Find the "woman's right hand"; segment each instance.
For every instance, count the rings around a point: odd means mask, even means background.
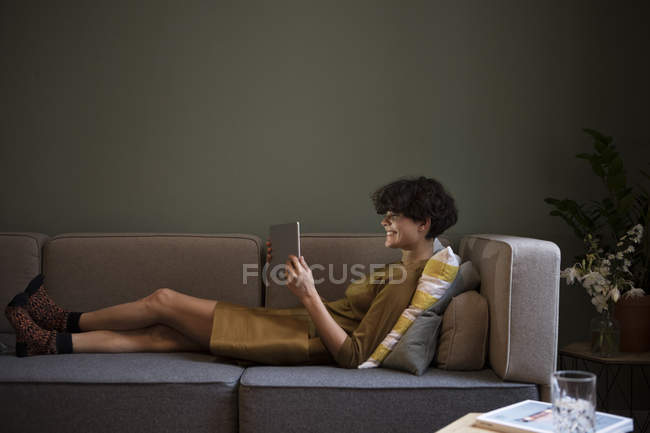
[[[270,264],[272,255],[271,254],[272,249],[271,246],[271,242],[269,238],[266,243],[267,249],[267,253],[266,258],[268,264],[269,262]]]

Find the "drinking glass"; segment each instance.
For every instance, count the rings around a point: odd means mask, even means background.
[[[596,375],[587,371],[567,370],[553,372],[551,378],[551,392],[553,412],[553,427],[555,433],[595,433],[596,391]]]

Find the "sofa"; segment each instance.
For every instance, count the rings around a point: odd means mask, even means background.
[[[549,374],[556,369],[560,252],[554,242],[488,233],[443,238],[463,260],[471,260],[481,275],[480,292],[487,300],[490,315],[486,367],[477,371],[450,371],[430,366],[422,376],[385,368],[347,369],[334,365],[277,366],[254,365],[245,367],[205,352],[99,354],[95,353],[15,357],[15,333],[4,315],[0,318],[0,339],[9,349],[0,356],[0,432],[86,431],[101,432],[243,432],[432,432],[469,412],[482,412],[525,399],[549,400]],[[222,300],[246,306],[280,308],[299,306],[292,294],[264,282],[262,272],[266,253],[263,240],[247,234],[123,233],[74,233],[52,236],[35,233],[0,233],[0,297],[3,307],[41,271],[50,296],[67,310],[88,311],[141,298],[164,286],[201,298]],[[348,281],[340,274],[344,264],[387,263],[401,259],[398,251],[383,247],[383,234],[309,233],[301,235],[303,254],[309,263],[331,264],[338,280],[325,278],[316,288],[325,300],[341,298]]]

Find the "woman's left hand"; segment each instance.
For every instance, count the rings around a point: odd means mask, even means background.
[[[287,273],[287,285],[291,292],[298,297],[301,301],[304,299],[317,294],[312,273],[303,256],[299,258],[294,255],[289,255],[289,260],[285,261]]]

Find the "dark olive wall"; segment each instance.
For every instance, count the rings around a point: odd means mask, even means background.
[[[650,11],[647,1],[512,1],[394,2],[208,2],[114,1],[0,2],[0,231],[35,231],[52,235],[67,232],[244,232],[266,237],[268,224],[298,219],[306,232],[381,231],[369,198],[370,191],[402,175],[424,175],[439,178],[457,200],[460,220],[451,233],[499,233],[553,240],[562,248],[564,268],[581,244],[560,220],[550,217],[543,197],[600,198],[603,192],[586,164],[573,156],[592,147],[580,128],[592,127],[614,136],[631,174],[650,161],[649,139]],[[582,289],[562,287],[561,343],[584,337],[592,309]]]

